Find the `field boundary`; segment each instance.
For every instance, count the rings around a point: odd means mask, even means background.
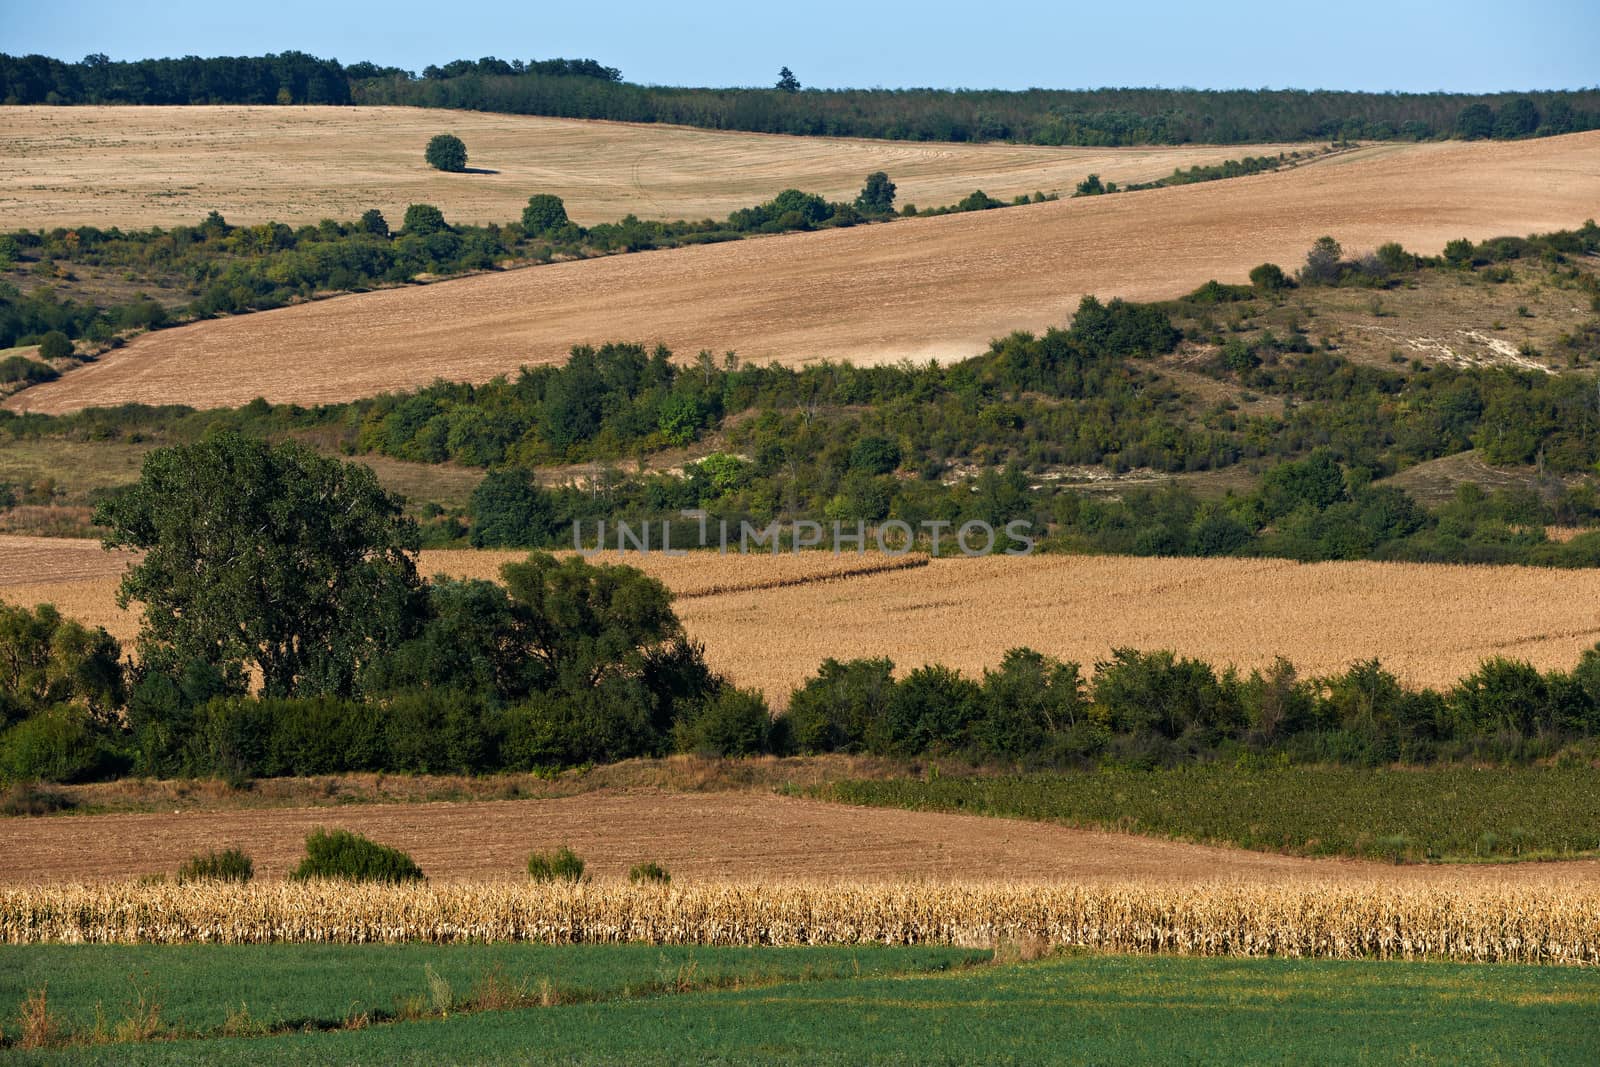
[[[924,567],[932,561],[928,556],[908,556],[871,562],[865,562],[858,566],[835,571],[749,582],[731,582],[711,585],[673,594],[675,600],[689,600],[707,598],[730,594],[823,584],[831,582]]]

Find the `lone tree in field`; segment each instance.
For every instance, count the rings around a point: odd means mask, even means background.
[[[781,91],[791,93],[799,92],[802,87],[799,81],[789,67],[785,66],[781,68],[776,88]]]
[[[430,140],[425,151],[425,161],[437,170],[458,173],[465,171],[468,157],[466,148],[461,139],[451,134],[438,134]]]
[[[404,516],[401,501],[384,490],[369,467],[326,458],[295,442],[274,445],[225,431],[195,444],[159,449],[146,456],[139,481],[100,506],[93,521],[108,528],[105,547],[143,550],[145,558],[126,573],[118,593],[119,605],[142,602],[144,613],[137,656],[143,669],[177,673],[198,662],[216,670],[228,687],[241,692],[254,669],[266,695],[353,694],[362,665],[401,637],[420,586],[414,562],[419,536],[415,523]]]
[[[863,188],[856,201],[856,208],[864,214],[888,214],[892,212],[896,193],[896,186],[882,170],[868,175]]]
[[[550,194],[538,194],[530,197],[522,216],[522,225],[527,235],[532,237],[542,236],[570,224],[561,197]]]

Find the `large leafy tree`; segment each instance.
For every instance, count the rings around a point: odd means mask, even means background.
[[[574,691],[593,688],[619,676],[642,676],[655,657],[683,635],[681,626],[671,607],[671,595],[660,581],[632,567],[604,564],[595,566],[578,557],[557,558],[547,553],[532,553],[525,562],[507,564],[501,569],[505,586],[526,627],[527,649],[542,675],[540,688]]]
[[[425,160],[430,166],[442,171],[459,173],[465,171],[468,155],[465,145],[460,138],[450,134],[438,134],[430,140],[425,150]]]
[[[145,605],[138,652],[144,669],[178,671],[195,662],[213,665],[231,688],[242,689],[253,671],[267,696],[353,692],[363,663],[404,636],[421,586],[414,566],[419,531],[403,514],[399,499],[382,489],[370,468],[325,458],[294,442],[276,445],[224,431],[192,445],[160,449],[147,456],[138,482],[97,509],[96,522],[109,528],[106,547],[143,550],[144,558],[124,575],[118,603]]]

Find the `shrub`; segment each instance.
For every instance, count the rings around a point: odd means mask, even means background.
[[[1291,287],[1292,282],[1278,265],[1268,262],[1260,265],[1250,271],[1249,280],[1256,289],[1265,293],[1277,293]]]
[[[70,357],[74,352],[74,345],[64,332],[57,330],[51,330],[42,336],[39,346],[39,355],[42,359],[49,360],[60,359]]]
[[[1220,680],[1209,664],[1163,651],[1144,653],[1126,648],[1113,650],[1112,659],[1098,664],[1093,686],[1093,699],[1098,711],[1114,730],[1147,738],[1156,737],[1176,739],[1191,729],[1214,735],[1242,725],[1243,713],[1235,687],[1226,676]]]
[[[1300,279],[1308,284],[1327,285],[1336,284],[1341,276],[1343,250],[1339,243],[1330,236],[1324,236],[1317,240],[1307,255],[1305,264],[1300,271]]]
[[[869,435],[859,439],[851,449],[849,462],[851,469],[874,475],[890,474],[897,469],[902,460],[902,453],[897,443],[883,436]]]
[[[397,849],[374,842],[362,835],[344,830],[327,831],[319,828],[308,834],[306,841],[307,856],[290,874],[290,879],[298,881],[319,878],[341,879],[358,882],[398,883],[425,880],[423,872],[409,855]]]
[[[765,699],[759,691],[725,686],[694,713],[679,722],[674,732],[678,750],[722,757],[748,756],[769,752],[772,747],[773,721]]]
[[[632,867],[629,872],[629,882],[635,884],[651,884],[666,885],[670,883],[671,877],[667,869],[654,861],[648,861]]]
[[[522,224],[525,232],[530,238],[544,235],[568,225],[569,221],[562,198],[551,194],[538,194],[530,197],[522,216]]]
[[[979,188],[960,201],[956,206],[956,211],[965,212],[987,210],[1004,206],[1003,202],[990,197]]]
[[[52,380],[59,377],[59,373],[47,364],[19,355],[13,355],[0,361],[0,384],[23,382],[30,384]]]
[[[1444,250],[1444,257],[1446,262],[1453,267],[1471,266],[1475,253],[1475,248],[1472,242],[1464,237],[1450,241],[1446,244]]]
[[[389,225],[379,209],[373,208],[365,211],[360,218],[359,226],[362,231],[380,237],[387,238],[391,236]]]
[[[461,139],[451,134],[438,134],[430,140],[425,150],[425,159],[428,164],[438,170],[456,173],[465,172],[468,157],[466,148]]]
[[[585,867],[585,862],[567,846],[563,845],[554,850],[546,852],[534,852],[529,856],[528,871],[530,879],[535,882],[552,882],[563,881],[575,883],[582,879]]]
[[[449,228],[440,210],[435,206],[427,204],[412,204],[407,207],[402,224],[403,232],[409,236],[426,236],[439,233],[447,232]]]
[[[973,727],[974,741],[986,754],[1019,759],[1043,751],[1050,735],[1070,728],[1086,717],[1087,707],[1079,664],[1065,663],[1027,648],[1013,648],[1006,653],[998,670],[985,670],[983,680],[984,715]]]
[[[253,860],[241,850],[231,848],[221,851],[210,850],[193,855],[178,869],[176,879],[179,884],[201,881],[248,882],[253,878]]]
[[[915,669],[894,687],[887,709],[888,738],[886,748],[888,752],[908,755],[961,747],[966,742],[969,727],[982,714],[982,693],[978,683],[941,664]]]
[[[894,689],[893,664],[889,659],[860,659],[844,662],[829,658],[822,663],[817,673],[792,692],[788,708],[782,719],[794,750],[807,754],[836,751],[859,752],[883,729],[888,704]]]
[[[44,789],[35,783],[19,783],[8,790],[0,801],[0,816],[40,816],[71,810],[77,805],[66,794]]]
[[[1116,297],[1104,305],[1092,295],[1082,297],[1067,335],[1094,355],[1102,357],[1143,356],[1170,353],[1182,338],[1182,333],[1173,325],[1169,316],[1160,307],[1131,303]]]
[[[0,777],[14,781],[36,780],[59,783],[82,781],[93,777],[101,770],[106,754],[87,712],[80,708],[62,705],[28,718],[0,735]]]

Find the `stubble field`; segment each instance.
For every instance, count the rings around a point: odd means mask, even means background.
[[[258,396],[281,402],[333,402],[444,380],[483,380],[531,364],[559,361],[574,343],[631,340],[666,343],[680,354],[735,349],[747,360],[797,363],[829,357],[862,363],[971,356],[997,335],[1063,323],[1082,293],[1149,299],[1175,297],[1208,277],[1237,282],[1265,259],[1293,268],[1316,237],[1333,234],[1352,253],[1397,240],[1416,252],[1437,253],[1448,240],[1536,232],[1580,225],[1600,201],[1599,132],[1511,143],[1459,142],[1380,147],[1280,172],[1210,183],[853,228],[553,264],[438,283],[341,297],[148,334],[99,361],[7,400],[12,409],[54,413],[129,401],[235,406]]]
[[[1069,193],[1090,172],[1121,183],[1155,180],[1176,169],[1283,151],[1316,150],[1316,145],[1188,146],[1093,148],[936,144],[725,132],[688,128],[396,107],[40,107],[9,107],[0,113],[0,153],[8,162],[0,181],[0,211],[12,226],[44,227],[84,225],[142,227],[197,221],[215,208],[233,223],[315,223],[324,218],[350,219],[375,206],[397,225],[407,203],[426,202],[440,207],[451,222],[504,223],[518,219],[529,195],[542,191],[562,196],[573,219],[586,226],[635,214],[644,219],[719,218],[794,186],[838,200],[853,199],[869,171],[888,170],[902,200],[929,207],[953,203],[977,188],[1004,199],[1037,191]],[[430,136],[447,131],[464,138],[475,174],[451,175],[429,169],[421,155]]]
[[[1356,661],[1377,658],[1409,685],[1448,687],[1494,654],[1529,660],[1541,669],[1570,668],[1600,637],[1600,572],[1357,562],[1311,564],[1263,560],[1049,556],[924,559],[816,553],[795,556],[693,554],[685,557],[607,553],[595,559],[638,566],[662,579],[677,596],[675,607],[690,635],[706,643],[709,662],[741,685],[759,687],[778,706],[826,657],[889,656],[901,670],[937,662],[975,674],[998,663],[1008,649],[1024,645],[1089,667],[1118,647],[1165,649],[1248,670],[1287,655],[1306,674],[1337,671]],[[100,552],[96,542],[0,536],[0,599],[13,603],[56,602],[65,613],[129,639],[137,630],[137,617],[117,610],[112,597],[126,558]],[[421,573],[490,578],[522,553],[460,550],[422,552]]]

